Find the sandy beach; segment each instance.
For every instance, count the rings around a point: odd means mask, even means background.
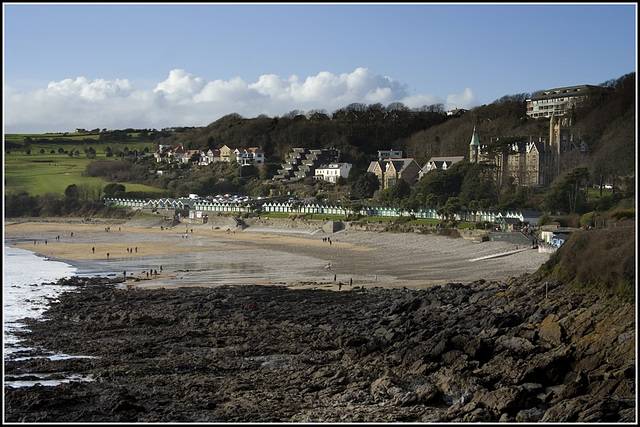
[[[432,285],[455,282],[468,283],[481,279],[501,280],[536,271],[550,256],[529,248],[498,241],[476,242],[462,238],[453,238],[428,234],[357,231],[350,230],[332,233],[264,228],[237,230],[217,229],[210,225],[180,225],[170,228],[151,227],[123,224],[66,222],[5,221],[5,240],[20,248],[96,272],[112,271],[126,273],[128,285],[141,287],[230,284],[280,284],[292,287],[317,287],[339,290],[346,286],[404,287],[422,289]]]

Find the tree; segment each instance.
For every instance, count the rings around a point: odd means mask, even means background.
[[[103,192],[104,190],[104,195],[108,197],[116,197],[120,196],[124,194],[126,190],[125,186],[122,184],[114,183],[110,183],[105,186]]]
[[[456,197],[449,197],[446,202],[444,206],[438,210],[438,214],[445,217],[445,219],[447,222],[455,219],[455,214],[460,211],[462,207],[458,198]]]
[[[471,166],[463,179],[459,195],[460,203],[465,206],[471,206],[473,201],[477,202],[473,205],[480,208],[488,208],[498,200],[497,191],[493,177],[493,169],[492,165],[478,163]]]
[[[365,172],[359,176],[351,185],[351,196],[352,196],[358,199],[364,199],[371,198],[375,192],[379,189],[380,185],[378,178],[374,173],[369,172]]]
[[[545,198],[545,205],[548,210],[564,213],[579,213],[587,207],[587,188],[589,180],[589,172],[587,168],[581,167],[575,169],[568,174],[563,181],[554,186]]]
[[[395,205],[399,206],[402,200],[408,197],[411,193],[411,186],[404,179],[400,179],[390,188],[389,195],[390,201]]]
[[[91,159],[95,159],[96,157],[96,150],[91,147],[90,147],[86,150],[86,154],[87,158]]]
[[[79,197],[79,190],[77,185],[75,184],[70,184],[65,190],[65,196],[71,199],[78,199]]]

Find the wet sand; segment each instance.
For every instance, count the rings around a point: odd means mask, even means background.
[[[495,241],[478,243],[467,239],[446,237],[429,234],[353,231],[327,233],[316,230],[251,229],[238,230],[216,229],[209,225],[179,225],[172,228],[148,227],[124,224],[45,222],[13,222],[5,221],[5,239],[13,246],[32,251],[48,258],[67,262],[86,274],[127,274],[127,285],[142,287],[237,284],[280,284],[295,288],[317,287],[338,290],[351,286],[403,287],[421,289],[434,285],[454,282],[467,283],[480,279],[501,280],[536,271],[550,255],[508,243]]]

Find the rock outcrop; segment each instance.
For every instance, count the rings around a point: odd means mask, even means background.
[[[344,286],[342,291],[293,290],[283,286],[186,287],[169,289],[118,289],[111,283],[87,283],[75,277],[76,288],[62,295],[45,314],[48,321],[27,321],[29,330],[22,335],[27,346],[40,349],[91,357],[62,359],[32,358],[5,362],[5,379],[28,374],[67,375],[73,373],[91,376],[93,381],[63,383],[54,387],[37,386],[16,388],[5,386],[5,422],[635,422],[635,305],[576,291],[558,282],[545,282],[530,274],[504,282],[453,283],[418,291]]]

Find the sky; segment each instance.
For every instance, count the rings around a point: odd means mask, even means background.
[[[3,3],[3,133],[72,132],[76,129],[159,129],[183,126],[205,126],[232,112],[249,119],[263,114],[273,118],[294,111],[324,110],[328,114],[354,103],[387,105],[397,101],[412,109],[441,103],[446,110],[489,104],[505,96],[583,84],[598,85],[637,70],[637,7],[636,3],[218,3]]]

